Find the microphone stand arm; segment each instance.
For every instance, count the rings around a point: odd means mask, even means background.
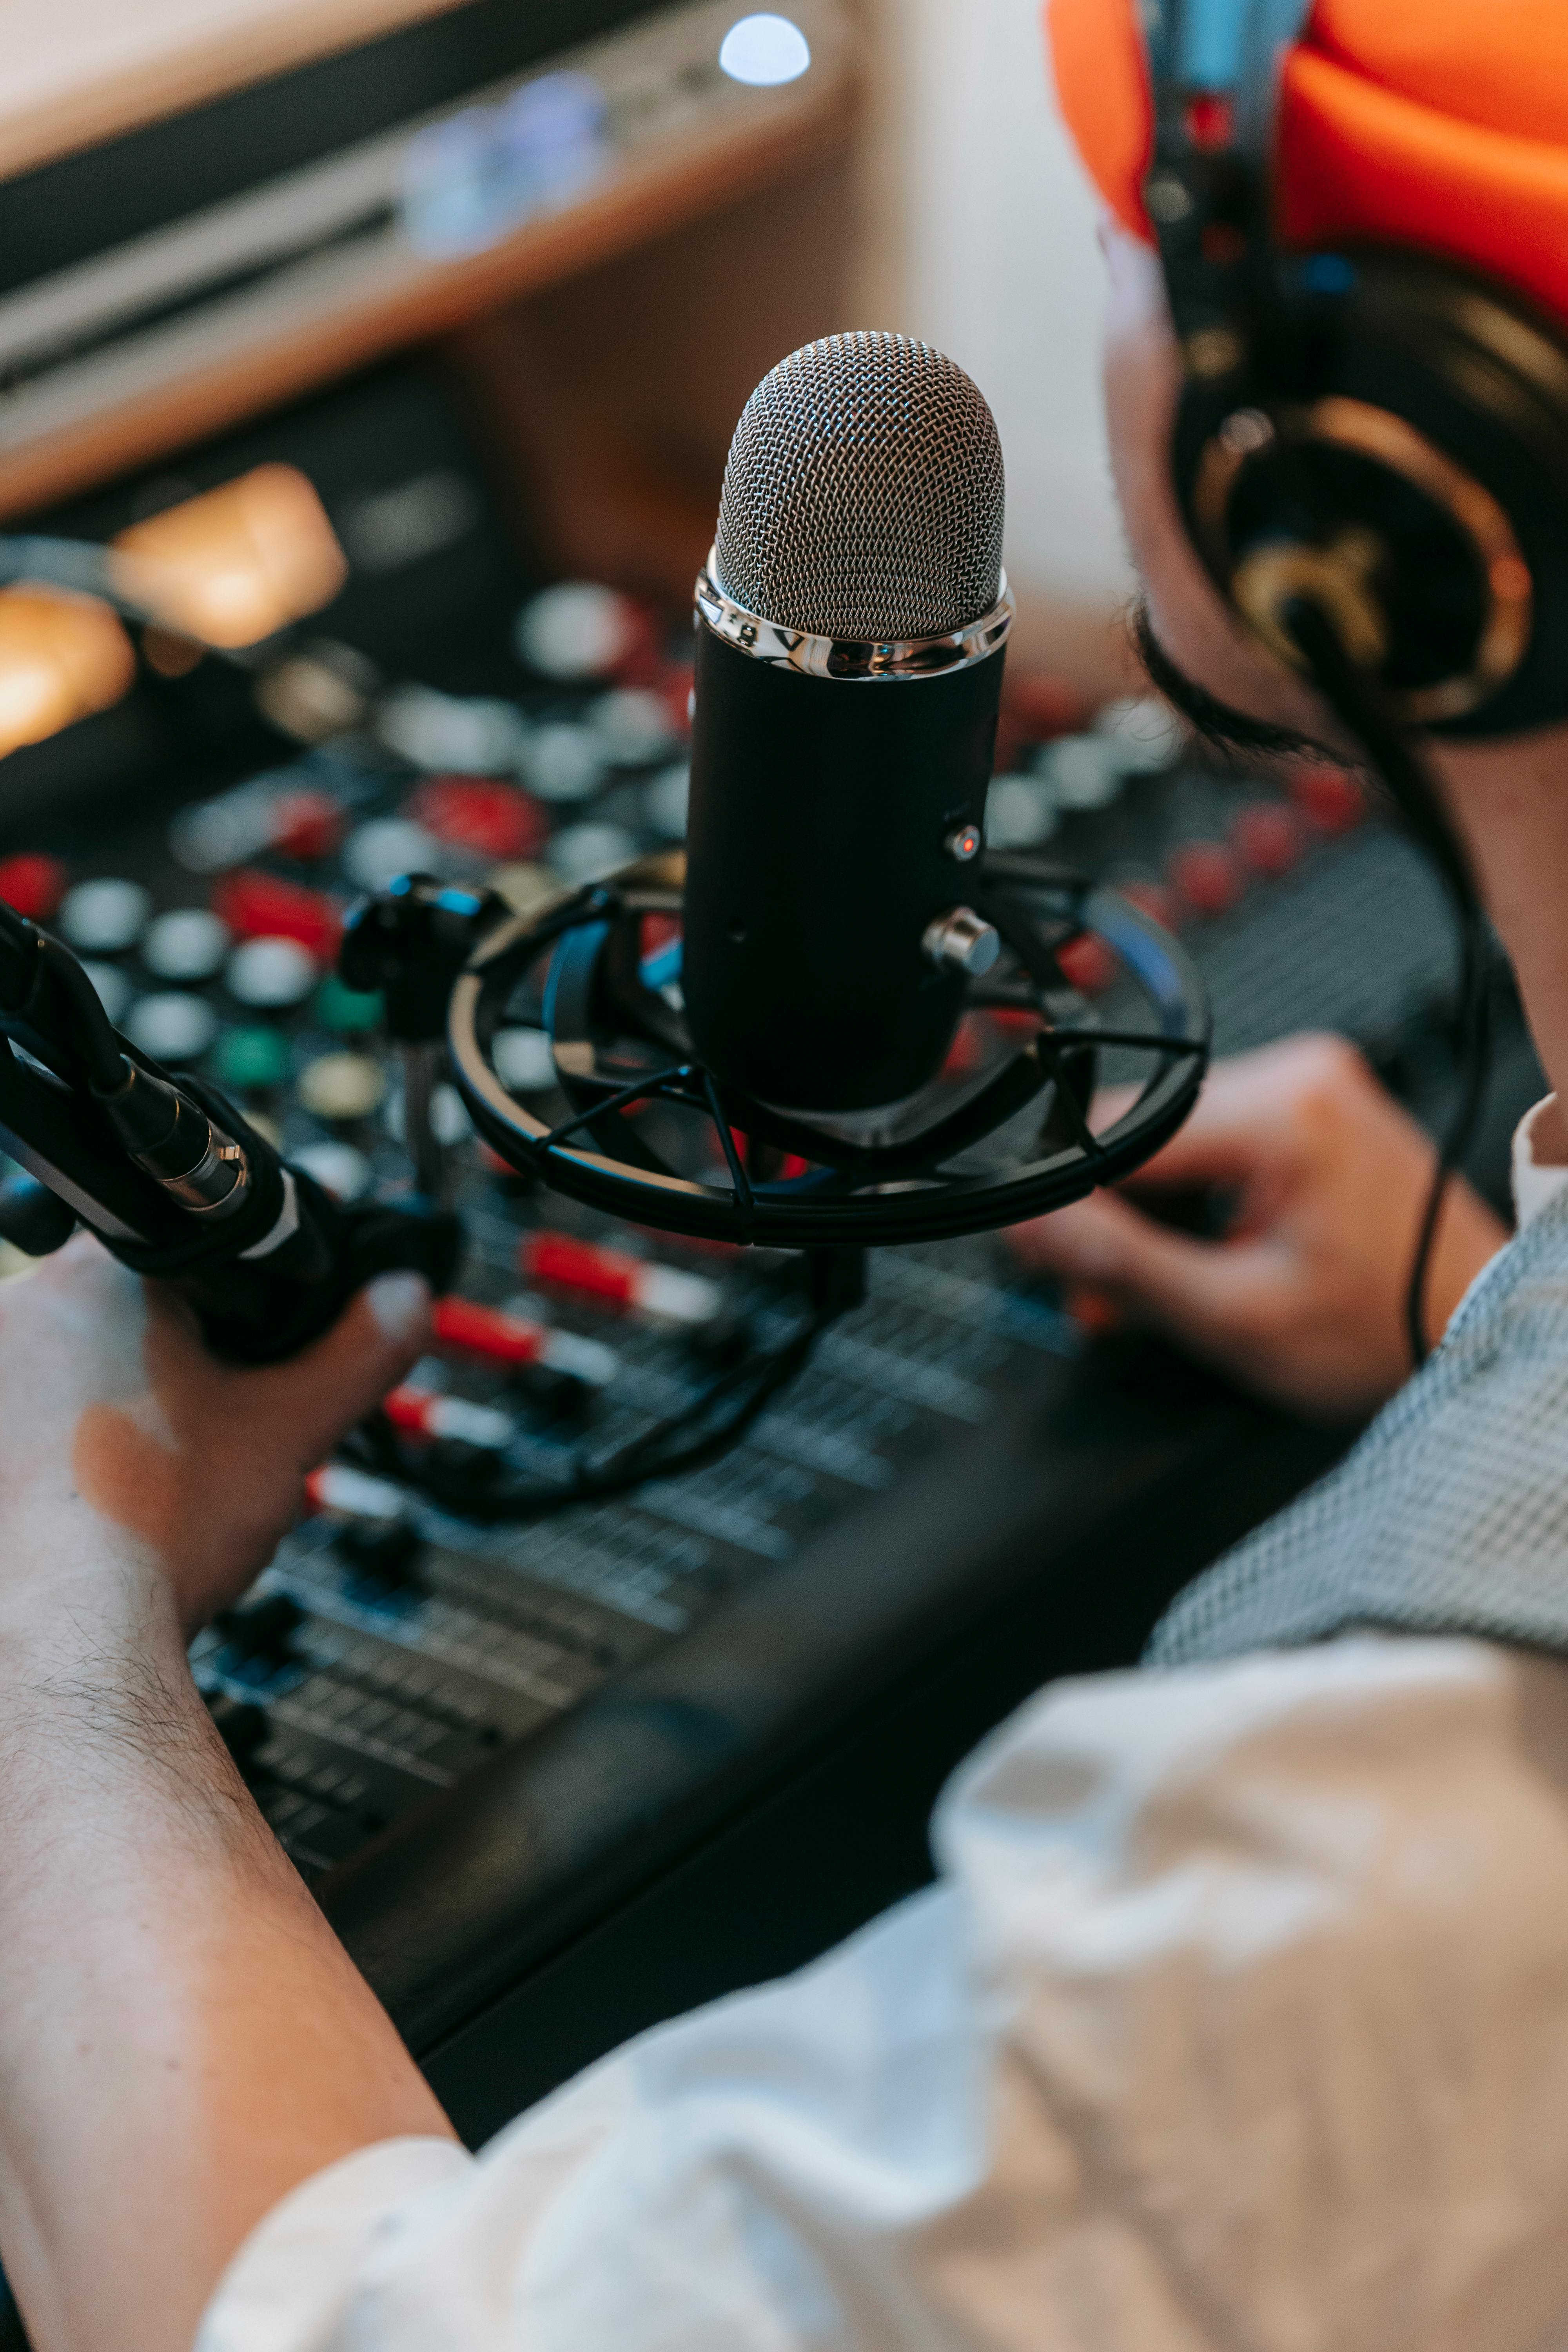
[[[80,1220],[132,1271],[167,1282],[190,1300],[215,1350],[236,1360],[260,1363],[289,1358],[331,1326],[355,1290],[376,1273],[405,1265],[423,1273],[438,1290],[451,1283],[461,1237],[455,1219],[422,1201],[343,1209],[300,1171],[293,1170],[217,1089],[187,1074],[174,1076],[118,1034],[71,952],[0,903],[0,1147],[26,1171],[0,1187],[0,1234],[35,1256],[60,1247]]]

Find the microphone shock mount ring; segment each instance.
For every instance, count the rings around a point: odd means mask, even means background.
[[[693,1053],[681,1016],[679,980],[683,862],[679,855],[643,858],[602,883],[489,926],[457,981],[449,1004],[447,1042],[455,1079],[481,1136],[510,1166],[584,1203],[647,1226],[728,1243],[795,1249],[911,1244],[991,1229],[1057,1208],[1132,1172],[1172,1136],[1192,1108],[1206,1066],[1211,1026],[1204,982],[1181,945],[1127,899],[1044,859],[989,853],[969,867],[974,911],[1001,939],[1000,958],[968,987],[966,1023],[948,1071],[917,1097],[875,1114],[816,1115],[760,1102],[718,1078]],[[496,1071],[496,1034],[521,1022],[546,1032],[566,1115],[549,1118],[516,1097]],[[1108,952],[1122,981],[1104,1018],[1070,983],[1058,959],[1084,939]],[[1135,1066],[1133,1100],[1098,1132],[1090,1122],[1090,1101],[1107,1054]]]

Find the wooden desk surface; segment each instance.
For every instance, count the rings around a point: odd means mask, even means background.
[[[12,176],[64,153],[199,102],[213,95],[455,6],[459,0],[0,0],[0,178]]]

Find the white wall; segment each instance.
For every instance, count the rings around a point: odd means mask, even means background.
[[[869,0],[868,16],[877,78],[868,161],[867,234],[857,320],[921,335],[959,361],[985,392],[998,421],[1008,473],[1008,569],[1016,581],[1078,604],[1121,603],[1131,585],[1106,467],[1099,380],[1099,343],[1103,280],[1092,199],[1056,110],[1042,40],[1039,0]]]

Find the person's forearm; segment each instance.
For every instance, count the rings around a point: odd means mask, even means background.
[[[338,2158],[382,2137],[448,2130],[413,2063],[258,1814],[193,1688],[169,1595],[154,1571],[129,1558],[66,1570],[52,1610],[0,1618],[0,2253],[39,2352],[186,2352],[205,2303],[244,2234],[289,2188]]]

